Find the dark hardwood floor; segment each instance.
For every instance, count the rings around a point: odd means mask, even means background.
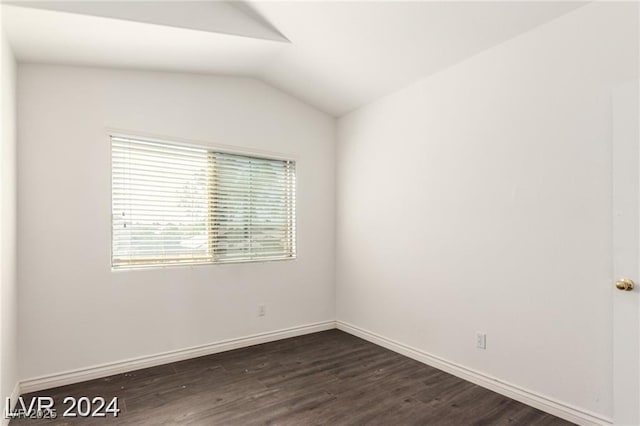
[[[25,395],[26,402],[36,395],[54,396],[57,411],[61,416],[64,396],[119,398],[120,415],[116,418],[58,418],[54,420],[13,419],[10,425],[45,424],[193,425],[427,425],[566,425],[570,423],[338,330],[322,332],[150,368]]]

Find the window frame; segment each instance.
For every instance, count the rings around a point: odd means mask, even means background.
[[[109,199],[110,251],[110,266],[112,271],[123,271],[127,270],[186,267],[226,265],[252,263],[291,261],[297,260],[299,255],[298,244],[298,212],[297,205],[298,183],[299,157],[270,151],[259,150],[219,144],[212,144],[200,141],[188,140],[182,138],[148,135],[142,135],[136,132],[124,132],[117,130],[108,130],[106,139],[108,148],[110,193]],[[113,207],[114,203],[113,192],[113,151],[112,138],[130,139],[137,141],[163,144],[205,150],[209,153],[216,153],[252,157],[261,160],[272,160],[294,163],[293,204],[293,248],[291,256],[278,258],[268,258],[215,260],[214,254],[198,256],[180,256],[173,258],[148,258],[137,260],[128,260],[126,264],[114,264],[114,224]],[[211,235],[211,215],[208,215],[207,224],[209,240],[216,238]]]

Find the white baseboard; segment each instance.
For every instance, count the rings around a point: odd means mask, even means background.
[[[421,362],[503,395],[556,416],[580,425],[612,425],[612,420],[591,412],[586,411],[554,399],[503,381],[428,353],[345,322],[337,320],[336,327],[341,330]]]
[[[146,356],[119,361],[33,378],[21,381],[17,389],[19,393],[24,394],[37,391],[123,373],[135,370],[212,354],[278,340],[335,328],[335,321],[326,321],[317,323],[294,327],[232,339]]]
[[[16,383],[10,396],[11,404],[11,405],[10,409],[13,410],[21,393],[21,389],[20,382],[16,382]]]
[[[9,396],[11,403],[10,407],[5,407],[4,405],[6,401],[2,401],[2,424],[4,426],[8,425],[10,420],[9,418],[5,418],[4,413],[7,408],[11,411],[13,411],[16,405],[21,392],[20,382],[17,382],[14,387],[11,394]]]
[[[612,424],[612,420],[551,398],[503,381],[428,353],[342,321],[327,321],[252,335],[153,355],[140,357],[24,380],[17,384],[11,396],[12,402],[17,401],[18,395],[127,372],[135,370],[207,355],[297,336],[336,328],[466,380],[556,416],[581,425],[592,425],[607,426]]]

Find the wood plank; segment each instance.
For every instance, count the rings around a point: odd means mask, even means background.
[[[53,396],[60,415],[63,407],[62,401],[65,396],[118,397],[122,412],[118,418],[60,418],[53,420],[11,420],[11,426],[27,424],[50,425],[84,424],[151,425],[325,425],[440,425],[444,426],[477,425],[515,425],[564,426],[570,423],[478,386],[338,330],[321,332],[112,376],[25,395],[27,403],[35,396]]]

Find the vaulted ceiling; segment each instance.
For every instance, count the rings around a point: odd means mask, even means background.
[[[30,2],[23,1],[2,4],[2,23],[18,60],[24,62],[68,64],[250,76],[263,80],[334,116],[343,115],[367,103],[545,23],[583,5],[576,2],[460,2],[450,1],[399,2],[395,1],[347,2],[292,2],[142,1]]]

